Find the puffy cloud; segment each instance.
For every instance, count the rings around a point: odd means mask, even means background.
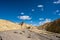
[[[43,5],[39,5],[36,7],[41,7],[39,8],[43,7]]]
[[[51,22],[53,20],[49,19],[45,19],[44,21],[40,21],[39,24],[42,25],[48,22]]]
[[[31,20],[31,17],[29,16],[23,15],[25,16],[18,16],[19,19],[26,20]]]
[[[60,4],[60,0],[58,0],[56,1],[52,2],[55,4]]]

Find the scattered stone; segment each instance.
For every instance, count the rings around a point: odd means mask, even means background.
[[[22,34],[21,31],[20,34]]]
[[[60,36],[55,36],[58,38],[60,38]]]
[[[29,33],[28,38],[31,38],[31,34],[30,35]]]
[[[13,32],[16,33],[18,32]]]
[[[27,38],[31,38],[29,35]]]
[[[2,37],[0,35],[0,40],[2,40]]]

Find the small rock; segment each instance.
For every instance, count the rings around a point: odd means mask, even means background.
[[[60,38],[60,36],[55,36],[58,38]]]
[[[18,32],[13,32],[16,33]]]
[[[27,38],[31,38],[29,35]]]
[[[2,40],[2,37],[0,35],[0,40]]]
[[[22,34],[21,32],[20,34]]]

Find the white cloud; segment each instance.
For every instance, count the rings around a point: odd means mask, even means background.
[[[44,21],[40,21],[39,24],[42,25],[48,22],[51,22],[53,20],[49,19],[45,19]]]
[[[57,14],[59,11],[60,10],[56,10]]]
[[[25,13],[21,12],[21,16],[22,15]]]
[[[25,16],[18,16],[19,19],[26,20],[31,20],[31,17],[29,16],[23,15]]]
[[[36,6],[40,8],[45,6],[41,5],[38,5],[39,6]]]
[[[44,20],[44,18],[39,18],[39,20]]]
[[[37,7],[41,9],[42,12],[44,9],[44,5],[38,5]]]
[[[56,1],[52,2],[55,4],[60,4],[60,0],[58,0]]]

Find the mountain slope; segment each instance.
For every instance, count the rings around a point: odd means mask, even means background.
[[[0,19],[0,31],[12,30],[19,30],[17,29],[23,30],[28,29],[33,31],[37,29],[37,27],[31,26],[33,25],[23,23],[19,24],[17,24],[7,20]]]
[[[58,19],[52,22],[48,23],[47,23],[37,28],[40,28],[41,30],[41,28],[48,31],[58,33],[60,33],[60,19]]]
[[[21,29],[21,26],[17,24],[7,20],[0,19],[0,31],[8,30],[12,30]]]

